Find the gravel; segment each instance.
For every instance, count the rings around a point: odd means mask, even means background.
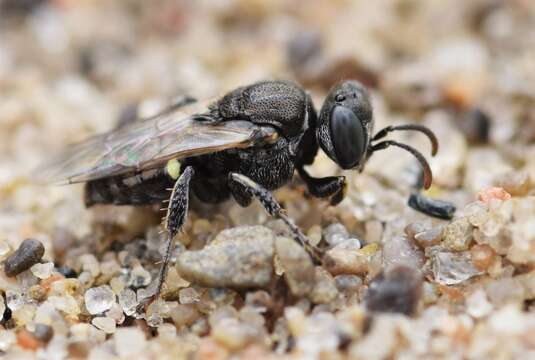
[[[369,359],[458,358],[481,359],[533,358],[532,332],[535,327],[535,187],[535,128],[532,50],[535,39],[535,3],[531,1],[422,1],[312,2],[305,7],[282,1],[173,2],[37,1],[0,0],[0,264],[0,352],[5,358],[68,359],[142,358]],[[171,99],[188,94],[202,100],[257,80],[271,78],[299,81],[308,89],[318,109],[330,85],[343,78],[356,78],[369,85],[374,103],[375,132],[386,126],[417,122],[432,128],[440,142],[438,155],[430,157],[428,139],[416,133],[398,132],[388,137],[412,145],[427,158],[434,175],[431,188],[410,198],[422,179],[417,161],[397,148],[375,153],[361,172],[341,170],[321,152],[307,169],[313,177],[347,176],[346,198],[335,208],[326,199],[312,199],[300,177],[273,193],[289,215],[318,248],[324,251],[323,263],[313,263],[278,221],[272,221],[256,201],[245,209],[230,201],[218,205],[202,204],[192,196],[187,222],[177,237],[162,298],[143,308],[138,305],[155,292],[162,249],[159,207],[84,206],[83,186],[43,186],[35,182],[37,166],[66,145],[114,127],[118,118],[155,115]]]

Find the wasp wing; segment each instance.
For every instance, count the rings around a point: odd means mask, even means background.
[[[38,180],[49,183],[65,184],[89,181],[139,170],[151,169],[162,166],[170,159],[190,157],[232,148],[244,148],[272,141],[276,136],[276,132],[273,128],[260,127],[248,121],[236,121],[213,122],[205,115],[199,121],[199,114],[206,109],[208,102],[190,104],[171,111],[165,111],[153,117],[133,122],[110,132],[95,136],[83,142],[71,146],[54,158],[37,173]]]

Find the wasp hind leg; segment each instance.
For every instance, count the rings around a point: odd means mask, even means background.
[[[252,197],[257,198],[267,212],[273,217],[281,219],[291,231],[294,237],[318,263],[322,263],[322,254],[321,250],[311,244],[307,238],[299,228],[295,224],[291,218],[287,216],[284,210],[269,191],[258,184],[249,178],[241,174],[235,173],[229,173],[229,183],[234,197],[242,206],[246,206],[251,203]]]
[[[166,249],[159,272],[157,287],[155,294],[139,304],[138,310],[140,310],[154,300],[159,298],[166,276],[171,256],[173,241],[175,237],[179,232],[185,222],[187,216],[189,201],[190,182],[194,174],[194,168],[189,165],[180,176],[173,187],[166,214],[163,223],[167,236],[165,249]]]

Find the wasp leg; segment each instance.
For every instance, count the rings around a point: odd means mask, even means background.
[[[155,294],[139,305],[138,310],[159,297],[164,283],[171,256],[173,241],[185,222],[187,215],[189,200],[189,196],[190,182],[194,174],[194,167],[188,166],[177,180],[172,191],[163,225],[167,233],[166,250],[160,269],[157,286]]]
[[[307,238],[295,224],[291,218],[287,216],[285,212],[280,205],[269,191],[242,174],[234,173],[229,173],[229,183],[235,183],[231,187],[233,195],[240,204],[249,204],[252,197],[256,197],[260,202],[266,211],[272,216],[280,219],[288,226],[295,238],[309,253],[315,260],[321,263],[322,254],[321,250],[311,244]]]
[[[347,187],[345,176],[335,176],[319,178],[315,178],[309,175],[307,171],[302,167],[297,167],[298,172],[305,183],[311,195],[322,198],[327,197],[331,197],[330,203],[334,206],[341,202],[344,199]]]

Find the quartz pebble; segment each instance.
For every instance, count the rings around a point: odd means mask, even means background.
[[[307,252],[293,239],[279,236],[275,241],[275,251],[280,262],[281,267],[284,272],[284,278],[292,294],[296,296],[303,296],[309,293],[314,286],[315,273],[313,264],[311,259]]]
[[[115,295],[112,290],[110,286],[106,285],[102,286],[88,289],[85,293],[84,297],[85,301],[85,305],[90,314],[100,314],[106,311],[110,310],[115,302]]]
[[[127,327],[123,328],[120,328],[116,330],[113,342],[115,353],[122,358],[138,354],[140,354],[144,351],[147,342],[144,334],[139,328],[131,327]]]
[[[333,276],[323,268],[318,266],[315,269],[314,283],[313,288],[309,295],[309,299],[316,304],[327,304],[331,302],[335,299],[338,294],[338,292]]]
[[[37,264],[33,265],[30,269],[33,275],[40,279],[45,279],[51,276],[54,268],[54,264],[52,262],[48,262],[48,263]]]
[[[470,252],[460,252],[456,253],[450,252],[437,252],[433,257],[433,267],[432,267],[435,280],[439,283],[445,285],[455,285],[467,280],[482,273],[481,271],[475,268],[471,260]]]
[[[365,298],[366,307],[371,311],[384,312],[396,312],[408,315],[414,314],[422,293],[422,276],[420,272],[414,268],[401,266],[391,268],[385,273],[379,275],[372,280],[366,293]]]
[[[437,226],[430,229],[419,232],[414,235],[414,239],[419,246],[423,248],[426,248],[431,246],[438,245],[442,240],[444,232],[444,226]]]
[[[115,332],[116,328],[116,323],[114,319],[107,317],[95,317],[91,322],[94,326],[108,334],[111,334]]]
[[[331,247],[339,244],[349,238],[349,234],[347,230],[343,224],[339,223],[335,223],[330,225],[324,230],[323,235],[326,241]]]
[[[12,277],[30,268],[41,260],[45,250],[43,245],[40,241],[33,239],[25,239],[20,245],[17,250],[6,259],[4,265],[4,271],[7,276]]]
[[[197,251],[186,251],[180,254],[176,263],[176,269],[180,276],[187,280],[200,285],[212,287],[228,287],[233,288],[256,287],[264,287],[270,282],[273,269],[273,249],[274,235],[272,231],[262,226],[245,226],[224,230],[211,243],[201,250]]]

